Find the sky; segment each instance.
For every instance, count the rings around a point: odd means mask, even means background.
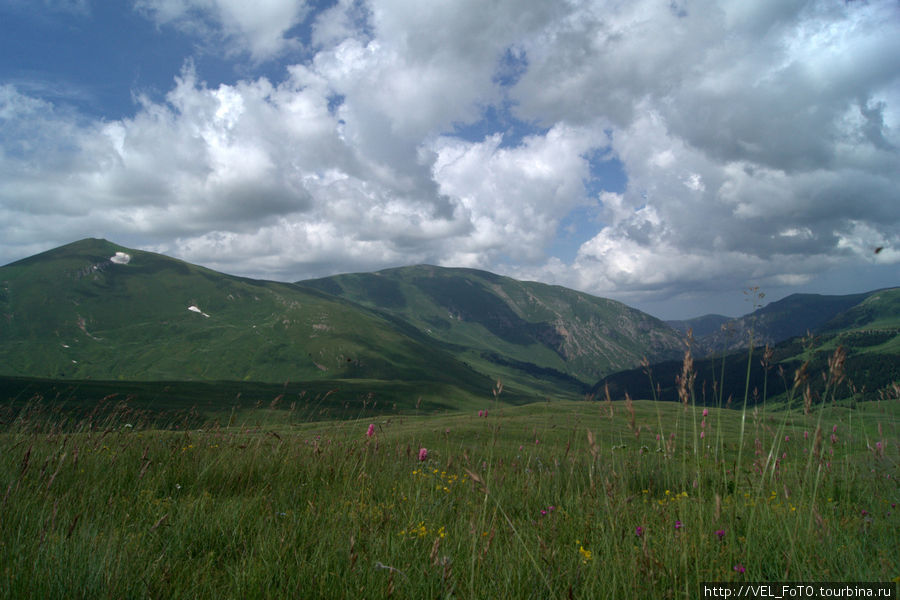
[[[796,292],[842,294],[900,285],[900,3],[896,0],[319,0],[0,0],[0,265],[86,237],[102,237],[125,246],[159,252],[234,275],[288,281],[422,263],[473,268],[567,287],[618,300],[667,320],[716,313],[737,316],[753,310],[751,287],[766,294],[765,303]]]

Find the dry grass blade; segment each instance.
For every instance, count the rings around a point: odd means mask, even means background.
[[[468,475],[471,481],[475,484],[479,486],[482,492],[486,495],[488,494],[488,490],[485,482],[479,475],[465,467],[464,470]]]
[[[170,513],[166,513],[159,519],[154,524],[150,529],[150,532],[152,532],[159,528],[168,518]]]

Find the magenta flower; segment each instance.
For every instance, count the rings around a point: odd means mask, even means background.
[[[737,573],[742,574],[745,572],[745,567],[741,564],[740,563],[736,565],[733,568]]]
[[[373,437],[375,433],[375,428],[374,424],[370,424],[367,429],[366,436],[369,438]]]
[[[420,461],[424,461],[427,459],[428,453],[427,449],[423,447],[419,449],[418,456],[418,460]]]
[[[789,435],[786,435],[785,438],[785,442],[789,442],[790,440],[790,439]]]
[[[809,435],[808,431],[804,431],[804,439],[808,439],[808,435]]]
[[[716,535],[718,536],[719,540],[721,540],[723,539],[725,535],[725,530],[723,529],[721,529],[716,531]]]
[[[644,528],[641,526],[637,526],[639,527],[636,527],[635,533],[637,537],[642,537],[642,536],[644,532]]]
[[[702,440],[705,436],[705,431],[701,431],[700,436],[700,437]]]
[[[836,423],[833,427],[833,433],[836,433],[837,431],[837,429],[838,427]]]
[[[704,408],[702,412],[702,416],[704,417],[708,416],[708,409]]]
[[[675,529],[678,530],[682,528],[683,526],[681,521],[680,520],[676,520],[675,525]]]
[[[484,416],[484,412],[483,410],[479,410],[478,413],[478,417],[482,417]]]

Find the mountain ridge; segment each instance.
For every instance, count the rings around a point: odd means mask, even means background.
[[[130,248],[102,239],[89,238],[43,252],[0,267],[0,360],[1,375],[71,379],[230,381],[282,382],[287,380],[404,381],[450,386],[471,397],[490,390],[497,378],[503,379],[507,393],[539,398],[552,394],[578,395],[597,378],[586,368],[600,349],[620,362],[608,361],[604,373],[636,363],[647,350],[642,341],[629,338],[632,329],[671,353],[678,340],[673,331],[656,319],[623,305],[556,286],[521,282],[485,271],[424,266],[365,275],[378,302],[367,306],[351,297],[333,294],[326,284],[276,282],[229,275],[163,255]],[[605,335],[588,345],[560,311],[570,305],[580,312],[571,322],[601,324]],[[414,320],[396,309],[406,303],[427,301],[434,310]],[[416,295],[397,294],[403,289],[402,276],[416,278]]]

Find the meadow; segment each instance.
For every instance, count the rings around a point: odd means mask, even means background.
[[[845,405],[827,394],[816,403],[759,404],[734,408],[702,407],[687,393],[683,402],[586,400],[541,402],[520,406],[505,405],[499,383],[479,409],[434,414],[410,410],[389,414],[364,408],[352,417],[328,421],[299,420],[282,402],[228,420],[159,427],[158,421],[139,421],[125,401],[107,411],[65,420],[47,403],[34,398],[5,413],[0,440],[0,594],[4,598],[641,598],[697,598],[702,581],[897,582],[900,575],[898,488],[900,388],[873,402]]]

